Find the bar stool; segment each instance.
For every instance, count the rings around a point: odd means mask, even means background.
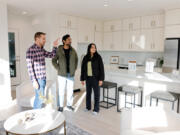
[[[106,108],[107,109],[116,105],[116,101],[117,91],[117,83],[106,81],[104,81],[102,86],[99,87],[102,88],[103,88],[103,100],[99,102],[102,103],[106,103],[106,106],[105,106],[101,104],[100,103],[100,107]],[[109,97],[109,92],[110,88],[111,90],[114,89],[115,91],[115,97],[113,98]],[[105,97],[105,90],[107,90],[107,94]],[[109,101],[109,100],[114,101],[114,103],[110,102]],[[105,100],[106,98],[106,102]]]
[[[178,113],[179,111],[179,94],[174,93],[166,91],[162,91],[158,90],[159,91],[152,92],[150,96],[150,107],[152,104],[152,100],[153,98],[156,99],[156,106],[158,106],[158,101],[161,100],[165,101],[172,102],[172,110],[174,110],[174,105],[175,101],[178,101],[177,110]]]
[[[124,92],[125,94],[125,107],[126,109],[126,105],[127,103],[133,105],[134,109],[136,105],[137,106],[138,106],[142,107],[143,103],[143,88],[139,86],[122,85],[122,87],[121,85],[118,89],[117,98],[117,112],[120,112],[119,105],[119,94],[120,92]],[[126,101],[127,97],[127,95],[135,96],[134,97],[134,101],[132,102],[128,102]],[[136,94],[141,94],[140,101],[141,99],[140,104],[136,104]]]

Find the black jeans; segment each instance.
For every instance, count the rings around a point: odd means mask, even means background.
[[[87,77],[86,82],[86,89],[87,93],[86,94],[86,108],[89,110],[91,110],[91,98],[92,88],[94,92],[94,109],[93,111],[99,112],[99,107],[100,93],[99,81],[94,77]]]

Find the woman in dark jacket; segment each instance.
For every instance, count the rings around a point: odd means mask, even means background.
[[[84,56],[81,67],[81,81],[82,85],[84,85],[86,80],[86,92],[87,90],[86,97],[86,111],[90,111],[91,109],[91,98],[92,88],[94,92],[94,107],[93,114],[96,115],[98,114],[99,110],[100,91],[100,87],[103,83],[104,79],[104,67],[103,62],[101,57],[98,53],[96,47],[97,46],[93,43],[90,43],[87,50],[87,54]]]

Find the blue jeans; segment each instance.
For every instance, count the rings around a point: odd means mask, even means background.
[[[39,109],[42,108],[43,101],[40,97],[40,95],[44,96],[46,83],[46,80],[43,80],[39,79],[37,80],[39,85],[39,89],[35,89],[35,97],[34,104],[33,108],[35,109]]]

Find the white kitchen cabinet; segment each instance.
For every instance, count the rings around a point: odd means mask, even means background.
[[[63,27],[61,27],[59,31],[58,37],[59,35],[61,38],[60,40],[62,41],[62,37],[66,34],[69,34],[71,36],[72,40],[72,45],[71,43],[72,47],[74,47],[76,50],[78,42],[77,40],[78,38],[77,37],[78,33],[77,35],[77,30],[75,29],[70,29]],[[62,44],[64,43],[60,43]]]
[[[94,42],[96,45],[98,50],[102,50],[103,48],[103,32],[96,32],[95,30],[94,37]]]
[[[65,15],[61,14],[59,18],[60,26],[60,27],[64,27],[72,29],[77,29],[77,17]]]
[[[113,33],[113,47],[112,45],[113,49],[113,50],[118,51],[119,51],[123,50],[122,43],[122,31],[116,31],[114,32]]]
[[[104,22],[104,32],[107,32],[118,31],[122,30],[122,21],[120,20],[116,21],[110,21]]]
[[[128,51],[139,51],[143,50],[143,45],[141,40],[142,40],[140,33],[142,31],[138,30],[133,30],[135,31],[123,31],[123,50]]]
[[[164,26],[164,15],[163,14],[159,14],[159,15],[145,16],[142,17],[142,29],[148,29],[162,27]]]
[[[67,31],[68,35],[69,33],[72,39],[72,45],[71,43],[72,47],[75,47],[73,48],[77,49],[78,41],[78,34],[76,29],[68,29]]]
[[[122,31],[117,31],[113,32],[105,32],[104,35],[104,43],[103,50],[115,51],[119,51],[123,49],[122,46]]]
[[[93,21],[86,19],[78,18],[78,42],[85,43],[89,43],[94,42],[94,30],[95,32],[94,27],[95,29],[94,23]]]
[[[105,32],[104,35],[103,46],[102,50],[112,50],[113,40],[113,32]]]
[[[180,25],[180,9],[174,9],[170,10],[167,10],[165,13],[165,25]]]
[[[180,36],[180,25],[168,25],[170,26],[166,26],[165,29],[165,38],[179,38]]]
[[[95,32],[102,32],[103,30],[103,23],[99,21],[95,21],[94,24],[94,28]]]
[[[129,37],[129,31],[123,31],[122,37],[123,39],[123,50],[127,51],[127,50],[131,49],[130,37],[129,39],[130,35]]]
[[[158,52],[163,52],[164,50],[164,32],[163,28],[157,28],[155,29],[143,30],[141,34],[141,36],[143,36],[144,38],[143,42],[144,40],[145,50],[143,51]]]
[[[141,28],[141,17],[137,17],[133,18],[123,19],[122,23],[123,21],[122,25],[123,23],[123,30],[129,31],[133,30],[137,30]]]
[[[175,9],[171,10],[167,10],[165,13],[165,37],[168,38],[175,38],[180,37],[180,9]]]

